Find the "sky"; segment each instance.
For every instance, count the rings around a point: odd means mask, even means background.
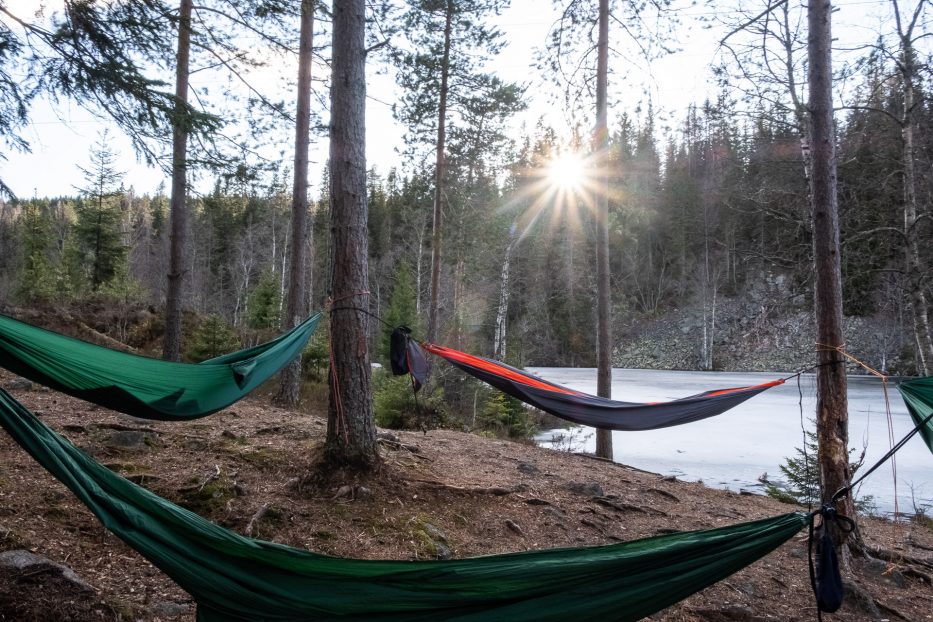
[[[110,128],[110,146],[120,155],[119,168],[126,172],[124,184],[139,193],[154,193],[161,182],[169,183],[163,172],[138,162],[128,139],[112,126],[79,106],[65,102],[55,106],[41,100],[31,110],[32,121],[22,135],[31,143],[31,154],[7,153],[8,161],[0,163],[0,176],[20,197],[71,195],[83,182],[79,167],[88,163],[90,149],[105,129]],[[689,103],[699,103],[716,93],[709,67],[715,59],[721,30],[706,28],[702,20],[730,17],[730,11],[716,10],[685,0],[679,0],[681,23],[677,33],[677,51],[651,63],[650,73],[636,72],[622,80],[618,75],[610,79],[611,102],[610,121],[624,111],[631,113],[642,103],[646,87],[655,105],[675,126]],[[555,128],[567,128],[571,119],[548,98],[556,87],[545,82],[533,65],[535,51],[542,49],[557,14],[548,2],[541,0],[515,0],[496,22],[509,44],[489,68],[506,80],[528,85],[529,107],[514,120],[513,131],[516,138],[542,118]],[[367,136],[367,164],[384,172],[401,161],[395,148],[401,145],[403,130],[392,118],[390,103],[396,98],[393,77],[379,73],[373,63],[368,67]],[[834,32],[840,43],[871,40],[877,13],[885,0],[842,0],[833,4],[840,8],[834,15]],[[312,146],[311,196],[315,196],[327,150],[326,137],[315,137]],[[291,160],[293,135],[285,133],[274,141],[271,151]],[[32,0],[7,0],[12,10],[34,7]],[[195,183],[202,192],[212,185],[210,177]],[[278,71],[295,73],[295,67],[278,67]],[[276,80],[271,79],[263,81],[274,91]]]

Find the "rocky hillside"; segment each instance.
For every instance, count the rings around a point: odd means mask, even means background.
[[[775,287],[765,291],[754,291],[741,298],[722,298],[717,301],[715,327],[713,337],[713,368],[726,371],[794,371],[808,367],[815,362],[816,337],[815,322],[807,300],[803,295],[792,296]],[[696,370],[702,368],[703,316],[697,309],[677,309],[652,318],[637,319],[629,325],[617,327],[617,345],[612,363],[617,367],[631,368]],[[912,349],[909,344],[909,329],[900,318],[877,315],[873,317],[845,317],[846,351],[872,366],[887,373],[907,375],[913,373]],[[858,372],[857,366],[851,366],[849,371]]]

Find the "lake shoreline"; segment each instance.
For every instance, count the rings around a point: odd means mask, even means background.
[[[802,425],[809,429],[815,408],[815,375],[801,374],[799,391],[796,380],[777,386],[716,417],[681,426],[642,432],[613,432],[614,460],[640,469],[735,492],[764,493],[764,481],[782,485],[780,465],[803,444]],[[696,372],[614,368],[613,373],[613,399],[638,402],[665,401],[712,390],[755,384],[765,380],[784,376],[777,372]],[[912,513],[915,507],[933,507],[933,479],[928,474],[929,452],[920,439],[912,439],[897,455],[897,482],[895,486],[890,463],[883,466],[860,487],[860,495],[872,497],[879,513],[888,514],[897,508],[901,513]],[[865,465],[871,465],[889,449],[882,382],[876,376],[854,376],[849,386],[850,446],[857,456],[865,450]],[[595,435],[590,427],[544,429],[534,438],[539,446],[585,452],[595,451]],[[595,395],[595,368],[531,368],[527,370],[545,379]],[[914,427],[905,406],[895,391],[889,391],[892,419],[897,440]],[[555,444],[549,436],[562,436]]]

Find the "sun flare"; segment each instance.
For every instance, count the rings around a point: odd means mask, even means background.
[[[567,190],[576,189],[580,188],[583,184],[584,180],[584,165],[583,161],[576,153],[561,153],[551,161],[548,172],[548,176],[550,183],[559,188]]]

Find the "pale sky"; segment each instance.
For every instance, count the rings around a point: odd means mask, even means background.
[[[87,164],[89,149],[108,125],[76,105],[53,106],[39,101],[32,108],[32,124],[22,133],[32,146],[31,154],[8,153],[8,161],[0,164],[0,176],[20,197],[70,195],[83,182],[78,166]],[[610,122],[624,111],[632,112],[648,86],[656,108],[666,110],[676,128],[688,103],[699,103],[716,92],[708,68],[716,53],[716,44],[722,31],[703,28],[697,19],[716,15],[713,10],[684,0],[677,52],[651,64],[651,75],[635,75],[626,83],[611,79],[609,88],[615,95],[615,107],[610,110]],[[513,0],[511,8],[497,20],[509,45],[490,67],[504,79],[528,84],[528,109],[515,122],[516,138],[523,122],[530,129],[542,117],[555,128],[568,128],[568,117],[549,103],[546,91],[555,87],[543,84],[538,72],[532,68],[534,51],[542,47],[556,15],[549,2],[541,0]],[[396,124],[387,103],[395,100],[395,87],[391,76],[377,74],[372,64],[369,68],[367,114],[367,166],[375,166],[383,173],[401,160],[394,148],[401,145],[402,129]],[[834,33],[841,42],[870,42],[874,37],[875,14],[886,4],[884,0],[844,0],[834,3],[840,9],[834,15]],[[161,172],[137,162],[129,141],[118,129],[110,129],[111,144],[121,155],[120,168],[126,172],[125,185],[134,187],[137,193],[153,193],[165,177]],[[321,167],[327,155],[327,139],[319,136],[312,145],[311,195],[316,197]],[[282,151],[291,163],[293,134],[286,133],[275,143],[274,152]],[[9,3],[12,9],[38,4],[27,0]],[[203,190],[212,186],[210,176],[195,186]],[[288,102],[293,96],[272,93],[270,99],[285,97]],[[278,69],[291,75],[296,69],[290,66]],[[276,80],[268,80],[271,89]]]

